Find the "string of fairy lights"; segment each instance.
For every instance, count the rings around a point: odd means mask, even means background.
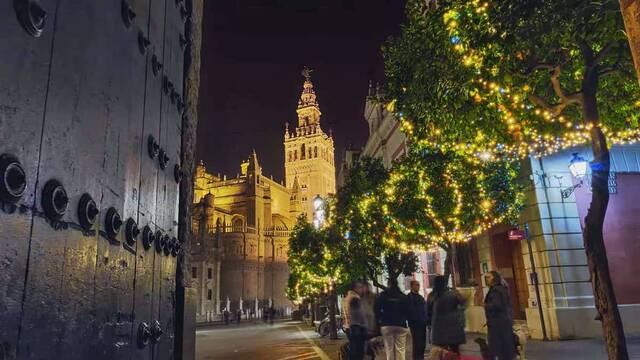
[[[444,13],[442,20],[448,31],[451,49],[459,55],[460,62],[465,67],[473,69],[477,76],[472,82],[477,86],[470,91],[471,99],[480,105],[495,109],[503,124],[515,141],[507,143],[499,143],[495,141],[477,141],[448,143],[439,138],[439,130],[435,129],[425,138],[413,138],[414,125],[400,113],[395,113],[401,120],[402,129],[418,147],[433,147],[491,160],[497,157],[524,158],[528,156],[546,156],[568,148],[586,144],[591,141],[590,131],[593,125],[589,123],[583,124],[578,121],[573,121],[560,111],[554,112],[540,106],[530,100],[534,90],[528,85],[512,87],[496,79],[497,69],[488,67],[484,62],[488,54],[471,47],[460,23],[462,13],[465,19],[472,18],[481,25],[475,28],[482,29],[493,35],[496,31],[489,18],[490,2],[474,0],[454,3],[453,8]],[[605,124],[598,124],[610,143],[615,144],[626,144],[640,141],[640,128],[611,129]],[[640,111],[640,99],[636,99],[633,106]],[[395,107],[395,101],[391,101],[388,108],[393,111]],[[541,132],[538,128],[545,128],[547,132]],[[579,72],[575,76],[583,76]]]

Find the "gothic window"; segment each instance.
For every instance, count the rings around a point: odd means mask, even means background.
[[[305,145],[306,144],[302,144],[301,147],[301,159],[304,160],[306,156]]]
[[[288,153],[288,162],[291,162],[292,160],[292,153],[290,150]]]
[[[233,221],[233,232],[242,232],[243,230],[243,220],[239,218],[238,218],[234,220]]]
[[[191,271],[192,273],[192,278],[195,279],[197,278],[197,267],[192,267]]]
[[[294,160],[297,160],[298,159],[297,150],[298,149],[294,150]]]
[[[316,145],[314,148],[314,157],[317,158],[318,156],[318,149]]]
[[[207,271],[207,277],[208,279],[212,279],[212,268],[208,268]]]
[[[308,154],[308,158],[312,158],[312,148],[309,148]]]
[[[207,299],[210,300],[212,300],[212,289],[208,289],[207,295]]]

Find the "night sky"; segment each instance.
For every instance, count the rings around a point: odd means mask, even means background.
[[[368,130],[363,115],[365,98],[369,80],[383,82],[384,74],[380,48],[388,36],[397,34],[402,20],[403,0],[209,0],[205,1],[198,138],[198,159],[203,159],[209,172],[225,174],[234,177],[239,171],[239,164],[255,148],[264,174],[283,180],[284,165],[283,142],[284,127],[287,121],[293,126],[297,123],[296,108],[303,82],[300,72],[306,64],[314,70],[312,78],[322,113],[321,124],[325,132],[333,129],[337,169],[346,145],[361,146],[366,141]]]

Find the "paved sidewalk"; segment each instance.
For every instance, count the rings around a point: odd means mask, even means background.
[[[602,340],[598,339],[582,339],[578,340],[550,341],[546,342],[534,340],[529,340],[526,346],[526,360],[572,360],[576,359],[581,360],[607,360],[606,351]],[[345,335],[341,333],[339,335],[340,339],[335,341],[327,339],[321,338],[317,335],[314,339],[322,350],[332,359],[338,359],[338,349],[343,343],[347,341]],[[462,346],[462,353],[466,354],[480,356],[480,352],[478,346],[472,341],[477,337],[486,337],[485,335],[479,334],[467,334],[467,344]],[[636,360],[640,360],[640,336],[628,337],[627,344],[630,359]],[[411,359],[411,345],[409,336],[407,344],[407,359]],[[384,354],[380,354],[375,359],[385,359]]]

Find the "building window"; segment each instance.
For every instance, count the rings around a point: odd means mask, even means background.
[[[304,160],[306,157],[305,144],[302,144],[301,147],[301,160]]]
[[[426,266],[426,270],[428,277],[429,287],[433,287],[434,281],[435,281],[435,277],[437,274],[436,252],[428,252],[426,255],[426,259],[427,261]]]
[[[192,278],[195,279],[197,278],[197,267],[192,267]]]
[[[212,289],[208,289],[207,294],[207,298],[208,300],[212,300]]]
[[[207,273],[207,275],[208,279],[212,279],[212,268],[208,268]]]
[[[314,157],[317,158],[318,156],[318,149],[316,145],[314,148]]]
[[[294,150],[294,160],[297,160],[298,156],[297,155],[297,150],[298,149]]]
[[[243,220],[239,218],[234,220],[233,221],[233,232],[242,232],[243,230]]]
[[[288,161],[291,162],[292,160],[292,153],[290,150],[288,153]]]
[[[472,252],[472,248],[470,243],[463,243],[456,246],[456,266],[460,277],[459,282],[461,286],[468,286],[473,285],[473,271]]]

